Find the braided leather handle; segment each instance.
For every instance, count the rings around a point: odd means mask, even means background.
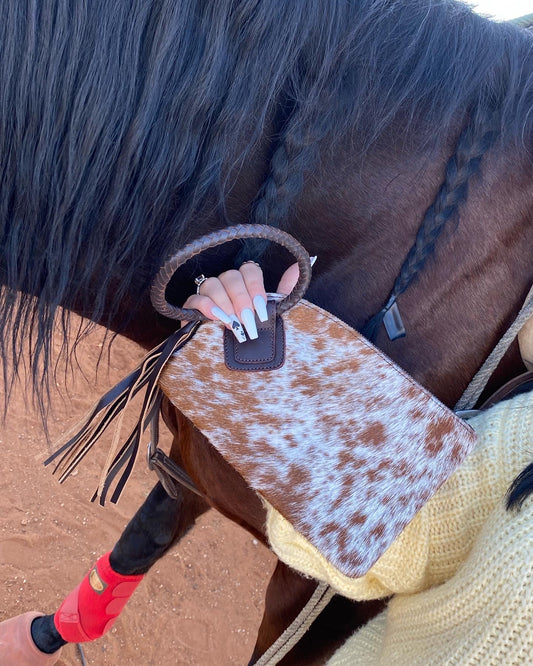
[[[170,280],[177,269],[193,257],[210,248],[215,247],[236,239],[257,238],[274,241],[285,248],[295,256],[299,267],[299,279],[291,294],[276,303],[277,314],[281,314],[291,308],[301,299],[307,288],[311,278],[311,271],[310,258],[306,250],[296,239],[286,232],[267,225],[253,224],[244,224],[230,227],[208,234],[187,245],[164,263],[153,282],[150,295],[152,303],[157,312],[169,318],[190,321],[202,321],[208,319],[197,310],[180,308],[172,305],[166,301],[165,293]]]

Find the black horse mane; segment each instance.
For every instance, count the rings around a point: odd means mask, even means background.
[[[477,114],[498,107],[502,139],[528,149],[533,123],[533,41],[525,31],[478,17],[467,6],[448,0],[290,0],[95,0],[89,3],[66,3],[20,0],[2,3],[0,26],[0,135],[1,139],[0,278],[5,287],[0,302],[0,353],[16,370],[25,344],[31,343],[34,384],[45,388],[51,336],[58,306],[74,307],[92,321],[109,322],[120,303],[132,293],[145,295],[153,275],[169,250],[196,236],[195,216],[209,205],[217,214],[220,225],[233,222],[223,203],[244,165],[251,159],[260,140],[268,135],[272,146],[268,171],[249,212],[250,220],[283,225],[299,195],[306,172],[312,170],[322,145],[334,146],[355,126],[366,138],[366,151],[401,118],[402,133],[414,132],[436,146],[465,113]],[[61,318],[65,341],[69,332],[68,313]]]

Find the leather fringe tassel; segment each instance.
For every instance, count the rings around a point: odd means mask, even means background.
[[[112,422],[116,422],[116,428],[111,447],[97,488],[91,500],[99,499],[100,505],[104,505],[111,485],[123,468],[122,474],[117,483],[110,501],[116,503],[131,473],[137,456],[142,435],[149,425],[155,423],[159,417],[159,411],[162,395],[158,385],[159,377],[168,359],[192,338],[201,323],[196,321],[189,323],[177,331],[150,352],[136,369],[104,395],[85,419],[75,427],[76,432],[45,461],[45,466],[57,460],[53,473],[59,473],[59,482],[63,483],[73,472]],[[125,409],[130,402],[141,390],[145,391],[143,403],[139,419],[120,449],[120,428]],[[157,434],[158,428],[153,427],[152,432]]]

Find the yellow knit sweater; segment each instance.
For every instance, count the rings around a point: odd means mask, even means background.
[[[533,664],[533,498],[528,498],[519,513],[505,511],[505,494],[512,480],[533,458],[533,395],[525,394],[503,403],[470,421],[479,435],[479,443],[467,459],[425,506],[365,576],[351,580],[337,570],[278,513],[268,505],[267,530],[272,547],[280,559],[305,574],[326,582],[342,595],[355,599],[370,599],[395,595],[384,612],[350,638],[330,661],[328,666],[389,666],[490,665]]]

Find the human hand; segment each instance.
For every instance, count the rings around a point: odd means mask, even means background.
[[[198,293],[190,296],[182,307],[196,309],[203,313],[208,319],[222,321],[234,334],[239,342],[244,342],[246,338],[245,330],[251,340],[258,337],[255,315],[262,323],[268,319],[266,304],[267,299],[264,286],[262,269],[257,263],[249,261],[242,264],[239,270],[229,270],[222,273],[217,277],[210,277],[199,281]],[[282,294],[289,294],[296,284],[299,276],[298,264],[294,263],[286,270],[279,283],[277,291]]]

